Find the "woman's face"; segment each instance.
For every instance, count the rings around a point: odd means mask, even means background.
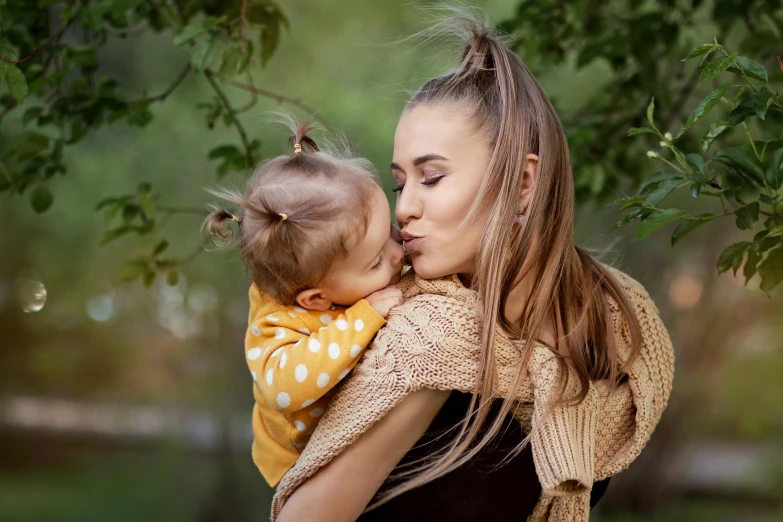
[[[491,154],[490,145],[471,128],[466,109],[458,106],[448,107],[419,105],[402,113],[395,133],[392,171],[399,187],[395,214],[402,231],[406,251],[410,253],[415,271],[419,276],[429,279],[452,274],[473,275],[477,246],[486,222],[489,209],[483,209],[469,222],[462,223],[475,200],[488,166]]]

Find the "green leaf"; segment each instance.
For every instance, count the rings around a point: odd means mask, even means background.
[[[654,112],[654,97],[652,97],[646,112],[647,120],[650,124],[654,126],[654,118],[653,120]]]
[[[178,284],[179,278],[179,272],[175,270],[174,270],[167,272],[167,277],[166,279],[169,286],[175,286]]]
[[[643,194],[646,190],[654,185],[663,181],[674,180],[681,180],[685,178],[685,175],[678,171],[672,171],[663,171],[656,173],[652,176],[643,182],[639,189],[639,194]]]
[[[100,242],[101,245],[107,244],[115,239],[124,235],[136,229],[134,226],[125,224],[112,229],[106,230],[103,235]]]
[[[775,95],[768,89],[764,87],[754,94],[752,98],[754,103],[754,111],[760,119],[764,120],[768,109],[776,99]]]
[[[117,275],[118,280],[125,282],[131,282],[137,278],[147,270],[144,264],[134,262],[130,262],[125,264],[118,270]]]
[[[228,158],[232,159],[238,157],[243,157],[243,153],[241,152],[239,148],[233,145],[223,145],[212,149],[208,154],[208,159]]]
[[[702,139],[701,144],[702,151],[706,153],[714,141],[731,127],[730,123],[723,121],[719,121],[712,124]]]
[[[714,159],[743,173],[748,174],[751,179],[760,185],[764,185],[764,170],[754,153],[748,150],[735,147],[729,147],[717,151],[714,155]]]
[[[37,213],[42,213],[50,208],[53,202],[53,196],[47,187],[41,186],[37,186],[32,192],[30,196],[30,202],[34,211]]]
[[[700,172],[703,170],[704,165],[704,161],[701,155],[694,153],[690,153],[686,155],[686,162]]]
[[[634,136],[640,134],[646,133],[650,133],[655,134],[655,130],[645,127],[631,127],[627,132],[627,136]]]
[[[735,276],[737,270],[742,263],[745,253],[751,246],[751,242],[741,242],[730,245],[720,255],[717,264],[718,273],[722,274],[734,267]]]
[[[139,206],[131,203],[124,206],[123,208],[122,217],[123,221],[127,222],[131,221],[138,215],[140,210]]]
[[[736,222],[737,227],[743,230],[750,229],[754,227],[759,215],[760,206],[758,202],[754,202],[737,209],[734,212],[737,217]]]
[[[28,86],[24,75],[16,65],[8,63],[6,66],[5,80],[12,95],[18,103],[22,103],[27,95],[28,93]]]
[[[783,161],[783,148],[779,148],[773,152],[768,156],[766,172],[766,176],[769,184],[776,190],[783,186]]]
[[[637,231],[636,240],[640,240],[646,237],[651,233],[676,220],[688,215],[688,213],[680,209],[670,208],[653,214],[643,221],[641,222]]]
[[[195,70],[201,72],[208,68],[215,56],[215,41],[213,37],[208,39],[203,39],[198,41],[191,51],[190,61]]]
[[[208,16],[202,19],[192,22],[185,27],[174,39],[174,46],[177,47],[181,46],[191,41],[197,37],[203,34],[224,21],[225,17],[216,18],[211,16]]]
[[[769,250],[766,256],[758,265],[758,272],[761,278],[761,282],[760,287],[762,291],[767,292],[772,290],[783,281],[783,243]]]
[[[149,271],[151,272],[146,272],[143,277],[143,283],[146,288],[150,288],[154,282],[156,276],[155,272]]]
[[[647,194],[645,205],[656,207],[675,189],[683,184],[683,180],[673,179],[672,180],[662,181]]]
[[[729,121],[730,125],[735,126],[744,121],[747,117],[756,113],[755,108],[755,103],[751,98],[746,98],[738,105],[733,109],[729,116]]]
[[[733,64],[736,57],[736,53],[730,54],[732,55],[717,59],[707,64],[702,71],[699,78],[699,84],[702,84],[715,78],[722,72],[726,70],[729,66]]]
[[[233,48],[229,48],[222,54],[221,63],[218,74],[221,78],[227,78],[237,73],[238,66],[242,57],[240,50]]]
[[[709,221],[715,217],[715,214],[701,214],[694,217],[699,219],[682,219],[673,232],[671,239],[671,245],[673,246],[686,235],[698,227]]]
[[[25,111],[22,120],[23,127],[30,122],[38,118],[43,112],[43,107],[31,107]]]
[[[169,243],[166,239],[162,238],[160,239],[159,239],[155,246],[153,253],[153,255],[157,255],[161,253],[168,248],[169,244]]]
[[[680,61],[684,61],[683,62],[693,58],[707,54],[707,55],[714,51],[717,47],[713,44],[704,44],[699,46],[690,51],[690,52],[685,58]]]
[[[743,56],[737,56],[735,59],[735,63],[744,71],[746,75],[752,78],[768,83],[768,75],[765,67],[751,59]]]
[[[743,274],[745,278],[745,287],[748,283],[757,272],[757,264],[761,257],[758,254],[755,249],[751,248],[748,251],[748,256],[743,268]]]
[[[696,108],[676,134],[673,139],[679,138],[683,133],[691,127],[712,109],[720,100],[727,91],[734,86],[730,83],[725,83],[710,93]]]
[[[152,194],[148,192],[142,192],[139,196],[139,201],[141,208],[144,212],[144,213],[148,218],[152,216],[155,212],[155,200]]]

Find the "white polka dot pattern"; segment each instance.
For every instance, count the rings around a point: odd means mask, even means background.
[[[309,415],[314,418],[316,418],[322,416],[324,412],[324,408],[315,408],[309,412]]]
[[[362,349],[363,348],[359,345],[353,345],[350,350],[350,354],[351,358],[355,358],[361,353]]]
[[[276,401],[277,405],[281,408],[287,408],[290,404],[290,395],[284,392],[280,392],[276,397]]]
[[[361,319],[357,319],[354,323],[354,329],[358,332],[362,331],[364,327],[364,323]]]
[[[261,349],[257,347],[248,350],[246,355],[249,360],[255,360],[259,358],[261,354]]]
[[[328,349],[328,354],[331,359],[337,359],[340,355],[340,347],[338,343],[334,342],[333,342],[329,344]]]
[[[346,320],[342,319],[338,319],[336,322],[336,327],[341,331],[346,331],[348,327],[348,324]]]
[[[271,386],[273,383],[273,370],[271,369],[269,369],[266,374],[266,381],[267,385]]]
[[[303,432],[307,430],[306,425],[302,422],[298,420],[297,420],[293,422],[298,431]]]
[[[277,328],[275,332],[275,339],[279,340],[284,338],[286,334],[285,330],[281,328]]]
[[[348,374],[350,370],[349,368],[344,368],[338,375],[338,380],[342,380]]]
[[[319,388],[323,388],[327,386],[329,382],[329,376],[326,372],[319,374],[316,383]]]
[[[298,364],[295,369],[295,379],[300,383],[304,382],[307,378],[308,372],[306,365],[302,364]]]
[[[283,352],[280,359],[279,368],[282,369],[285,367],[287,360],[287,353],[285,352]]]
[[[332,317],[330,315],[326,314],[322,314],[320,317],[320,321],[324,324],[327,325],[332,321]]]
[[[308,348],[312,353],[316,353],[320,350],[321,346],[320,342],[316,339],[310,339],[308,343]]]
[[[258,326],[256,325],[252,325],[251,330],[252,334],[256,336],[260,336],[261,334],[261,332]]]
[[[311,405],[316,401],[312,399],[307,399],[309,400],[304,401],[301,406],[302,409],[307,407]]]

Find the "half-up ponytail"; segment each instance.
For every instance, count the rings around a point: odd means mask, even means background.
[[[449,7],[447,18],[436,25],[438,33],[458,33],[465,46],[457,70],[429,81],[409,100],[406,111],[420,105],[457,105],[461,111],[468,110],[477,135],[493,150],[479,193],[464,222],[472,220],[479,212],[488,210],[488,219],[477,249],[473,284],[479,295],[482,308],[479,370],[470,409],[451,445],[418,469],[397,476],[413,478],[383,493],[372,508],[404,492],[439,477],[468,462],[502,430],[506,416],[517,408],[513,401],[504,399],[498,415],[488,423],[496,385],[496,368],[493,347],[498,326],[510,337],[549,346],[560,367],[561,393],[551,405],[582,402],[592,381],[605,379],[616,386],[641,348],[641,335],[634,308],[609,270],[573,243],[574,187],[566,138],[554,109],[534,76],[504,42],[504,38],[471,12]],[[533,196],[527,208],[524,225],[514,226],[520,198],[527,154],[536,154],[539,159]],[[533,284],[519,321],[512,323],[505,318],[510,293],[524,278]],[[631,334],[626,347],[617,345],[609,300],[617,304]],[[528,377],[531,350],[525,350],[511,389],[518,389]],[[552,347],[540,340],[546,325],[554,325],[556,343]],[[575,374],[578,386],[567,378]],[[530,434],[517,449],[529,442]]]

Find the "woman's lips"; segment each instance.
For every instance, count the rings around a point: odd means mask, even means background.
[[[412,237],[404,240],[403,245],[404,250],[409,254],[414,253],[421,243],[424,238]]]

